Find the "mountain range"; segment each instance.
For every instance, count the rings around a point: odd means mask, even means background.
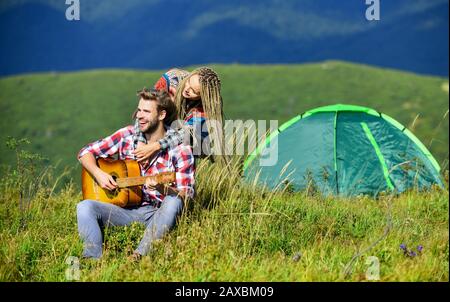
[[[68,6],[61,0],[8,0],[0,2],[0,76],[32,72],[77,70],[99,68],[162,69],[169,67],[218,63],[262,64],[283,63],[300,63],[336,59],[404,70],[425,74],[448,76],[449,55],[448,22],[449,0],[380,0],[380,21],[369,21],[365,18],[368,7],[365,0],[230,0],[224,1],[202,0],[95,0],[80,0],[80,21],[69,21],[65,18]]]

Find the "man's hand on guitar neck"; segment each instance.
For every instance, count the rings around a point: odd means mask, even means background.
[[[145,183],[146,186],[151,189],[156,190],[163,194],[164,195],[178,196],[182,198],[186,197],[185,196],[185,192],[179,191],[170,186],[162,184],[158,184],[154,179],[148,178]]]
[[[81,163],[88,172],[92,174],[92,175],[100,186],[100,187],[104,189],[113,190],[117,188],[118,186],[112,176],[100,169],[97,165],[95,157],[92,154],[88,153],[87,154],[83,156],[80,160]]]
[[[151,178],[147,178],[145,181],[145,186],[152,190],[156,190],[164,194],[164,185],[160,184],[155,180]]]

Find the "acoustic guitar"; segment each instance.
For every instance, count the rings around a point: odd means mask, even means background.
[[[175,172],[165,172],[152,176],[141,176],[139,164],[135,161],[131,160],[110,160],[99,158],[97,162],[98,167],[107,173],[111,175],[118,185],[118,188],[112,191],[101,188],[92,175],[83,167],[81,176],[82,184],[82,189],[83,199],[95,200],[113,204],[122,207],[138,205],[141,203],[142,195],[142,186],[149,177],[159,184],[167,184],[175,182],[176,180]]]

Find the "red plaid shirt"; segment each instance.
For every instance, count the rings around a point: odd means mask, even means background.
[[[176,172],[176,190],[185,192],[187,196],[194,197],[194,183],[195,185],[194,174],[195,170],[194,159],[191,146],[181,144],[176,147],[161,151],[156,158],[152,159],[151,163],[140,164],[141,172],[141,176],[151,176],[163,172]],[[135,135],[135,127],[130,125],[117,131],[109,136],[89,144],[80,150],[78,154],[78,159],[88,153],[92,154],[97,158],[112,158],[117,154],[120,160],[130,159],[135,160],[136,158],[132,153],[136,148],[137,141]],[[144,185],[143,188],[143,205],[152,201],[158,203],[162,202],[165,196],[156,190],[151,190]]]

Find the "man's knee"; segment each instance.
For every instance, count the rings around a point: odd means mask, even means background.
[[[91,215],[95,210],[95,201],[89,200],[83,200],[77,204],[77,216],[80,217],[85,217]]]
[[[164,212],[172,216],[175,216],[182,212],[183,206],[183,201],[180,197],[170,196],[166,196],[163,201],[161,208]]]

